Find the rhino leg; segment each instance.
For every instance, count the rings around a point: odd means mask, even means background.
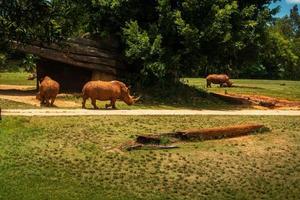
[[[113,107],[111,108],[116,109],[115,103],[116,101],[116,99],[111,99],[110,102],[110,104],[106,104],[105,107],[106,109],[110,107]]]
[[[89,99],[85,96],[83,96],[82,107],[83,108],[85,109],[86,108],[85,103],[86,105],[86,100]]]
[[[111,104],[113,109],[116,109],[115,103],[116,101],[116,99],[112,99],[111,102]]]
[[[44,96],[40,96],[40,105],[41,107],[44,103],[45,105],[45,100]]]
[[[207,81],[207,88],[210,87],[211,87],[211,82],[209,81]]]
[[[51,97],[51,100],[50,105],[53,106],[55,99],[55,97]]]
[[[49,102],[50,98],[46,98],[46,106],[49,107],[50,105],[50,100]]]
[[[92,104],[94,108],[95,109],[99,109],[99,107],[97,107],[96,103],[96,99],[91,99]]]

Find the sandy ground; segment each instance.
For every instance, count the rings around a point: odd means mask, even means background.
[[[260,116],[300,116],[300,110],[229,110],[225,111],[215,110],[151,110],[147,109],[135,110],[106,110],[72,109],[68,109],[46,108],[41,109],[6,109],[2,110],[2,115],[5,116],[11,115],[12,116],[93,116],[124,115],[133,115],[137,116],[148,115],[239,115]]]
[[[27,104],[36,106],[40,107],[40,103],[36,98],[34,95],[26,96],[20,96],[8,95],[4,95],[0,94],[0,98],[3,99],[14,101]],[[68,108],[81,106],[81,105],[77,103],[72,101],[68,101],[57,99],[56,98],[54,105],[57,107],[61,107]]]
[[[0,85],[0,98],[3,99],[14,101],[31,105],[40,107],[40,103],[36,98],[36,93],[35,88],[34,86],[30,86],[10,85]],[[56,99],[54,105],[58,107],[62,107],[67,108],[82,106],[77,103],[73,101],[69,101],[58,99]],[[57,96],[63,96],[66,94],[60,94]]]
[[[69,109],[72,107],[78,107],[82,106],[73,101],[62,100],[57,98],[54,104],[57,108],[46,108],[44,107],[40,109],[2,109],[2,115],[23,116],[57,116],[98,115],[165,115],[277,115],[296,116],[300,116],[300,110],[281,110],[275,109],[261,110],[228,110],[224,111],[218,110],[186,110],[182,109],[176,110],[155,110],[151,109],[123,110],[103,110],[81,109]],[[34,86],[6,85],[0,85],[0,98],[28,104],[40,107],[39,101],[35,99],[36,92]],[[59,94],[59,96],[63,96],[66,94]],[[288,104],[289,102],[283,102]]]
[[[19,85],[7,85],[1,84],[0,86],[0,90],[20,90],[22,91],[27,90],[31,90],[36,88],[35,86]]]

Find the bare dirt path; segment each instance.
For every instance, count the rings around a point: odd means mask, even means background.
[[[2,85],[1,83],[0,88],[0,99],[10,100],[35,106],[40,107],[40,103],[36,98],[36,93],[35,86],[15,85]],[[82,106],[77,103],[73,101],[69,101],[61,99],[56,99],[54,104],[58,107],[70,108],[75,107]],[[65,94],[60,94],[57,96],[65,96]]]
[[[21,116],[85,116],[85,115],[89,116],[98,115],[102,116],[109,115],[275,115],[296,116],[300,116],[300,110],[269,110],[223,110],[189,110],[185,109],[171,110],[158,110],[148,109],[126,110],[98,110],[74,109],[74,107],[80,107],[81,105],[73,101],[69,101],[61,99],[56,99],[54,104],[59,108],[48,108],[26,109],[2,109],[2,115]],[[3,85],[0,85],[0,98],[24,103],[40,107],[38,100],[35,97],[36,94],[35,87],[31,86],[4,85]],[[58,96],[63,96],[66,94],[61,94]],[[69,109],[72,107],[73,109]]]
[[[35,95],[22,96],[10,95],[6,95],[0,94],[0,99],[4,99],[14,101],[31,105],[35,106],[40,107],[40,102],[36,99]],[[71,108],[77,107],[81,105],[73,101],[69,101],[58,99],[56,99],[54,105],[58,107]]]
[[[0,90],[29,90],[37,88],[35,86],[21,85],[10,85],[0,84]]]
[[[120,115],[136,115],[134,116],[141,115],[238,115],[261,116],[267,116],[265,115],[274,116],[300,116],[300,110],[228,110],[224,111],[216,110],[154,110],[150,109],[130,110],[97,110],[75,109],[68,109],[46,108],[41,109],[6,109],[2,110],[2,115],[5,116],[11,115],[12,116],[97,116]]]

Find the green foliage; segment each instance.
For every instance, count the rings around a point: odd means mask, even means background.
[[[273,78],[298,79],[300,78],[300,53],[299,49],[300,43],[299,44],[300,38],[299,30],[300,24],[300,18],[297,5],[296,7],[295,5],[291,11],[290,16],[286,16],[282,19],[278,19],[274,24],[267,29],[268,31],[265,40],[263,50],[260,57],[261,58],[261,62],[264,66],[268,75],[266,76]]]
[[[279,33],[270,31],[268,37],[268,39],[265,45],[265,50],[263,54],[262,55],[263,59],[263,63],[267,68],[267,72],[269,73],[269,77],[277,78],[292,77],[296,67],[297,67],[298,56],[293,53],[291,42],[287,39],[286,39]]]
[[[270,78],[299,78],[299,51],[300,19],[297,5],[292,9],[290,16],[278,20],[273,24],[272,16],[277,12],[278,8],[270,9],[269,4],[275,1],[269,0],[248,1],[226,0],[217,0],[213,1],[205,0],[154,0],[149,1],[127,0],[88,0],[84,1],[76,0],[38,0],[34,1],[22,0],[13,0],[11,1],[1,1],[0,14],[0,37],[5,45],[9,40],[53,42],[57,42],[67,37],[80,35],[88,32],[94,37],[109,37],[114,38],[120,42],[120,50],[133,71],[140,73],[142,79],[145,83],[175,81],[184,75],[197,75],[201,73],[207,74],[213,72],[228,73],[234,76],[246,74],[249,70],[262,76],[266,75]]]
[[[5,54],[1,53],[0,54],[0,66],[3,66],[5,63],[7,58]]]
[[[81,8],[77,6],[70,0],[37,0],[33,1],[29,0],[12,0],[8,1],[0,1],[0,36],[2,44],[11,40],[15,40],[25,42],[35,42],[39,41],[48,42],[48,43],[58,41],[68,36],[72,35],[84,18],[83,12],[81,12]]]
[[[36,62],[37,58],[33,55],[31,54],[27,54],[23,60],[22,59],[22,63],[21,66],[26,70],[24,71],[30,72],[34,72],[36,67]]]

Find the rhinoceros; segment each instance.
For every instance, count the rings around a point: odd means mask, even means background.
[[[36,97],[36,99],[40,100],[41,104],[46,104],[46,106],[53,106],[53,104],[57,95],[59,92],[60,87],[59,83],[51,79],[50,77],[46,76],[40,81],[39,87],[39,91]],[[51,98],[51,104],[49,101]]]
[[[207,85],[207,87],[211,87],[211,83],[216,84],[220,84],[220,87],[227,86],[227,87],[231,87],[233,83],[229,80],[229,77],[225,74],[211,74],[206,77]]]
[[[85,107],[86,101],[89,97],[94,108],[95,109],[99,109],[96,104],[96,100],[104,101],[109,100],[110,100],[110,104],[106,104],[105,107],[106,109],[110,107],[111,107],[116,110],[116,106],[115,103],[117,99],[124,101],[127,105],[131,105],[138,101],[139,97],[137,98],[131,96],[128,88],[123,82],[117,81],[102,81],[98,80],[100,81],[90,81],[85,84],[82,90],[82,96],[83,100],[82,104],[82,108],[87,108]]]

